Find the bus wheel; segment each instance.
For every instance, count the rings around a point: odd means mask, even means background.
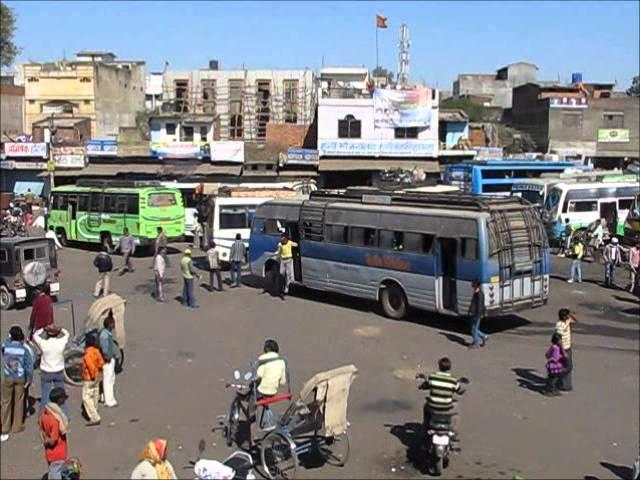
[[[380,296],[380,304],[385,316],[394,319],[401,319],[405,317],[407,310],[407,299],[401,287],[395,283],[389,283],[383,286]]]
[[[69,244],[67,237],[66,232],[63,228],[59,228],[56,233],[58,238],[58,240],[63,247],[67,247]]]
[[[101,235],[101,244],[103,248],[107,251],[111,251],[112,247],[112,241],[111,234],[109,233],[104,233],[104,231]]]

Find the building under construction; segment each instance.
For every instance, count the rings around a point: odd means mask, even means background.
[[[267,123],[276,123],[308,125],[312,122],[316,103],[315,75],[310,69],[292,70],[218,70],[218,61],[211,61],[208,69],[185,71],[167,71],[153,75],[158,84],[161,75],[162,94],[153,98],[157,114],[184,115],[191,118],[195,115],[202,115],[213,119],[213,140],[243,140],[249,142],[264,142],[266,138]]]

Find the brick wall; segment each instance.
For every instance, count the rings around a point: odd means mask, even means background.
[[[292,124],[284,124],[268,123],[266,133],[266,143],[286,150],[290,147],[295,148],[301,148],[310,142],[304,142],[309,132],[309,126]]]
[[[479,146],[483,147],[487,146],[486,136],[485,133],[484,128],[480,127],[474,127],[469,127],[469,140],[472,146]]]

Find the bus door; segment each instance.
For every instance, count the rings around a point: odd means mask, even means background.
[[[77,195],[69,195],[67,205],[67,214],[69,229],[68,231],[69,239],[78,239],[77,232],[77,227],[76,223],[77,219],[78,199]]]
[[[599,202],[599,218],[605,218],[609,231],[611,235],[615,235],[617,228],[617,200],[606,200]]]
[[[127,224],[127,213],[128,197],[121,195],[116,198],[116,202],[115,209],[117,220],[122,219],[122,225],[117,225],[117,233],[120,233],[126,226],[133,234],[139,234]]]
[[[294,267],[294,277],[297,282],[302,282],[302,273],[301,258],[300,247],[299,247],[292,250],[293,255]],[[299,222],[286,222],[285,226],[285,230],[290,240],[300,245]]]
[[[438,265],[437,272],[439,277],[436,281],[440,284],[439,292],[441,309],[449,311],[457,312],[456,266],[457,262],[458,243],[457,239],[451,238],[440,238],[437,239],[437,259]]]

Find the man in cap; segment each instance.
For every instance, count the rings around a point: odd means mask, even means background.
[[[39,420],[40,434],[43,444],[45,452],[45,458],[48,464],[48,480],[62,480],[61,471],[68,455],[67,440],[67,434],[69,427],[69,422],[67,414],[65,413],[66,407],[67,394],[63,388],[57,387],[52,389],[49,395],[49,400]]]
[[[194,275],[200,280],[200,275],[193,269],[192,252],[191,248],[187,248],[181,261],[181,270],[183,278],[183,288],[181,302],[184,305],[193,308],[199,308],[195,303],[194,284]]]
[[[610,287],[615,287],[615,270],[618,265],[620,265],[622,258],[622,249],[619,244],[618,238],[614,236],[611,240],[609,244],[605,246],[603,254],[605,265],[605,286]]]

